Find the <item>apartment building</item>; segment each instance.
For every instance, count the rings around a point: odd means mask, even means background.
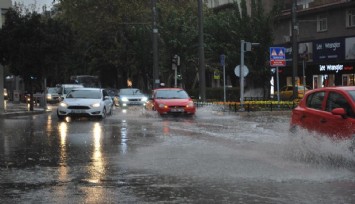
[[[1,28],[5,21],[5,14],[8,9],[12,6],[12,4],[11,0],[0,0],[0,28]]]
[[[296,26],[297,30],[298,60],[298,65],[296,81],[297,84],[305,84],[313,88],[317,88],[327,86],[334,86],[345,85],[343,86],[355,85],[355,1],[349,0],[301,0],[297,7],[297,21]],[[292,85],[292,21],[291,8],[292,0],[285,1],[285,9],[275,22],[274,37],[274,41],[275,47],[286,47],[286,66],[279,69],[280,86],[288,85]]]

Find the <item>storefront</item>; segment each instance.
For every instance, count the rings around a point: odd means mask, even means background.
[[[297,75],[295,79],[297,85],[305,85],[314,88],[318,88],[328,86],[355,86],[355,36],[350,37],[336,38],[325,39],[306,42],[302,42],[298,44],[298,64]],[[286,49],[286,67],[279,67],[279,79],[280,86],[292,85],[292,49],[290,45],[283,45]]]

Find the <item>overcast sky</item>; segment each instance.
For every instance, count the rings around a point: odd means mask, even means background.
[[[14,5],[14,1],[15,2],[23,3],[26,7],[31,8],[34,6],[32,5],[36,5],[36,11],[42,11],[42,7],[45,5],[47,6],[48,10],[51,8],[53,0],[12,0],[12,1]]]

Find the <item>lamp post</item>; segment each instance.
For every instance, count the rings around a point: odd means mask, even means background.
[[[199,37],[199,52],[198,50],[199,56],[199,89],[200,87],[199,93],[202,101],[205,101],[206,99],[206,92],[205,73],[205,65],[204,46],[204,42],[203,34],[204,36],[203,29],[203,14],[202,9],[203,3],[202,5],[202,0],[198,0],[198,17]]]
[[[297,5],[297,0],[293,0],[292,5],[291,14],[292,12],[292,71],[292,78],[293,94],[293,98],[297,98],[298,93],[297,92],[296,85],[296,81],[298,65],[298,52],[297,37],[297,33],[298,29],[296,13]]]
[[[156,5],[156,0],[152,0],[152,4],[153,22],[153,26],[152,24],[153,30],[153,89],[158,88],[160,83],[159,77],[158,58],[158,30],[156,20],[157,16]]]
[[[244,53],[247,51],[251,51],[251,47],[259,45],[261,43],[256,43],[246,42],[245,40],[241,40],[240,59],[240,102],[241,110],[244,110],[244,65]]]

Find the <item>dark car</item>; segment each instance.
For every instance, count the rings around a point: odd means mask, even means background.
[[[60,94],[59,96],[57,87],[49,87],[47,88],[46,99],[48,103],[58,103],[60,100]]]
[[[294,131],[298,128],[302,128],[320,133],[328,136],[337,138],[354,139],[355,133],[355,86],[348,86],[346,87],[328,87],[312,90],[306,93],[305,97],[300,102],[298,106],[292,111],[291,124],[291,130]]]

